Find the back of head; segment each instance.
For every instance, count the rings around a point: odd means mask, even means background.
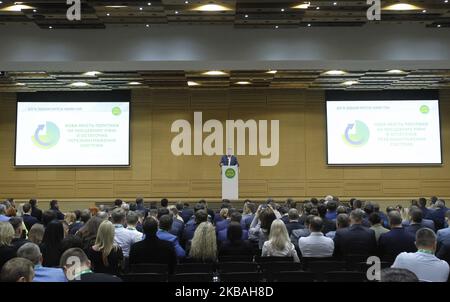
[[[363,202],[361,200],[357,199],[355,199],[352,204],[353,209],[361,209],[363,205]]]
[[[402,218],[400,212],[393,210],[394,211],[390,211],[388,215],[389,220],[389,224],[391,227],[396,226],[400,226],[402,223]]]
[[[427,202],[426,198],[422,197],[418,199],[418,204],[420,207],[425,208],[427,203]]]
[[[57,200],[51,200],[49,206],[50,204],[50,209],[54,209],[57,208],[58,202]]]
[[[126,213],[124,209],[120,208],[116,208],[112,211],[111,218],[111,222],[114,224],[123,224],[124,222]]]
[[[24,204],[22,208],[24,213],[28,213],[27,214],[31,211],[31,206],[28,202],[28,204]]]
[[[344,206],[342,205],[338,207],[337,208],[336,210],[337,214],[347,214],[347,208]]]
[[[353,224],[361,224],[363,220],[365,214],[364,211],[359,208],[357,208],[350,213],[350,218]]]
[[[164,199],[161,199],[160,203],[161,207],[167,208],[165,207],[167,207],[169,202],[167,198],[162,198]]]
[[[158,219],[164,215],[168,215],[170,214],[170,210],[169,212],[168,208],[164,207],[162,207],[157,210],[158,212],[157,217]]]
[[[167,231],[169,231],[171,229],[173,222],[173,217],[172,219],[171,215],[164,215],[160,217],[159,221],[159,225],[160,229]]]
[[[119,199],[116,199],[114,202],[114,206],[117,207],[121,207],[123,203],[123,200]]]
[[[381,269],[380,278],[380,282],[419,282],[419,280],[417,276],[412,272],[406,269],[396,268],[386,268],[382,270]]]
[[[48,247],[52,247],[59,246],[64,237],[64,230],[63,225],[60,221],[54,220],[49,223],[45,229],[44,235],[42,241],[42,243],[46,245]]]
[[[80,248],[70,248],[63,253],[60,258],[60,267],[64,268],[66,276],[69,281],[75,279],[80,274],[82,269],[90,268],[90,262],[87,256],[84,251]]]
[[[291,208],[288,213],[288,216],[289,220],[294,220],[294,221],[299,219],[299,214],[297,209],[293,208]]]
[[[75,248],[75,247],[79,248],[83,248],[83,242],[80,236],[72,235],[68,235],[62,240],[61,244],[61,248],[62,252],[63,252],[71,248]]]
[[[227,234],[227,238],[230,242],[234,242],[238,241],[242,239],[242,228],[239,222],[231,221],[228,227]]]
[[[189,253],[190,257],[199,261],[205,262],[210,261],[216,261],[217,257],[217,250],[216,235],[214,226],[209,222],[203,222],[199,224],[194,233],[194,236],[191,243],[191,248]]]
[[[271,227],[272,223],[276,218],[276,216],[273,211],[273,210],[269,208],[265,208],[265,209],[261,211],[259,218],[261,223],[260,222],[261,229],[270,232]]]
[[[228,216],[229,209],[227,208],[222,208],[219,213],[220,216],[224,219],[226,219]]]
[[[326,205],[328,210],[330,211],[334,211],[336,210],[338,205],[336,201],[332,199],[333,200],[329,200]]]
[[[319,203],[317,206],[318,213],[320,217],[324,218],[327,212],[327,206],[323,203]]]
[[[350,219],[348,214],[338,214],[336,218],[336,224],[338,228],[345,228],[349,226],[350,224]]]
[[[432,230],[428,228],[420,228],[416,233],[416,245],[418,249],[430,249],[434,250],[436,246],[437,237],[433,230]]]
[[[44,225],[45,226],[46,226],[52,221],[57,219],[57,216],[55,212],[51,210],[48,210],[44,212],[42,216],[42,221]]]
[[[182,211],[184,207],[183,204],[184,203],[178,202],[176,204],[176,208],[180,213]]]
[[[24,244],[17,250],[17,257],[24,258],[29,260],[35,265],[41,264],[40,263],[42,254],[38,245],[34,243],[29,242]]]
[[[33,263],[29,260],[24,258],[13,258],[6,262],[3,267],[0,274],[0,280],[3,282],[32,282],[34,275],[34,267]]]
[[[153,217],[150,216],[146,218],[143,223],[143,232],[146,236],[147,237],[155,237],[158,229],[158,221]]]
[[[36,207],[37,203],[37,200],[35,199],[31,199],[30,198],[29,203],[31,206],[32,207]]]
[[[271,241],[273,247],[278,250],[283,250],[290,241],[287,229],[284,223],[281,219],[275,219],[272,223],[271,227],[270,228],[269,240]]]
[[[309,227],[310,225],[311,220],[315,217],[317,216],[315,215],[308,215],[306,218],[304,223],[306,227]]]
[[[364,212],[368,215],[369,215],[374,212],[374,208],[372,203],[369,202],[365,204],[364,207]]]
[[[81,220],[84,224],[85,223],[91,218],[91,214],[89,210],[87,209],[85,209],[80,212],[80,222]]]
[[[314,232],[321,232],[321,231],[323,227],[323,220],[319,217],[315,216],[315,218],[314,216],[310,222],[310,226],[309,226],[311,231]]]
[[[368,218],[371,224],[372,225],[376,225],[381,223],[381,218],[379,214],[379,213],[374,212],[369,215],[369,218]]]
[[[197,203],[194,207],[194,212],[196,212],[200,210],[204,210],[206,209],[205,205],[201,203]]]
[[[423,211],[417,208],[416,209],[412,209],[409,213],[411,218],[411,221],[414,223],[421,223],[423,219]]]
[[[208,215],[206,211],[207,210],[199,210],[194,213],[195,218],[195,224],[197,224],[197,225],[208,220]]]
[[[438,197],[437,196],[433,196],[430,198],[431,204],[435,204],[438,199]]]
[[[137,223],[138,222],[139,216],[136,212],[130,211],[129,211],[126,217],[127,225],[131,226],[135,226]]]
[[[144,201],[145,200],[141,197],[137,197],[139,198],[136,198],[135,203],[140,206],[141,205],[143,205]]]
[[[43,237],[45,230],[45,229],[43,225],[39,223],[35,223],[31,228],[28,233],[28,239],[32,242],[39,245],[40,243],[41,245]]]
[[[0,215],[5,215],[6,213],[6,209],[5,205],[1,204],[0,205]]]
[[[11,242],[14,237],[14,233],[15,234],[13,226],[8,222],[0,222],[0,246],[9,246]]]
[[[23,221],[21,217],[11,217],[9,221],[9,222],[13,227],[15,231],[22,227],[23,223]]]
[[[230,216],[230,221],[235,222],[236,222],[240,223],[242,218],[242,215],[237,211],[233,211]]]
[[[435,204],[436,208],[443,209],[441,208],[445,208],[445,201],[442,199],[438,199],[440,200],[437,200]]]

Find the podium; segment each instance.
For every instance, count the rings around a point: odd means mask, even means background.
[[[234,200],[238,200],[239,199],[238,194],[238,179],[239,167],[237,166],[223,166],[221,167],[222,171],[222,199]]]

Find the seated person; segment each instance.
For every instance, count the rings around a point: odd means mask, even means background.
[[[233,220],[228,227],[227,232],[227,240],[221,242],[219,250],[219,256],[237,256],[254,255],[256,251],[253,245],[247,240],[242,239],[243,237],[243,231],[241,224]]]

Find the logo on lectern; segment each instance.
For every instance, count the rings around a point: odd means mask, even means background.
[[[229,168],[225,170],[225,176],[230,179],[234,178],[236,174],[235,170],[231,168]]]

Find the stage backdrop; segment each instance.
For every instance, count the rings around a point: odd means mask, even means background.
[[[450,156],[450,91],[440,91],[441,102],[443,167],[339,167],[327,168],[325,149],[325,120],[324,91],[247,89],[243,90],[226,89],[221,90],[134,90],[132,95],[131,130],[131,168],[77,168],[49,169],[17,169],[13,168],[16,98],[15,93],[1,93],[0,99],[0,198],[24,198],[35,197],[43,199],[53,198],[73,200],[108,200],[116,198],[154,197],[219,199],[221,192],[220,170],[218,164],[220,156],[174,156],[171,149],[171,143],[176,134],[171,132],[171,125],[175,120],[184,119],[194,125],[194,111],[202,112],[203,122],[210,119],[218,119],[225,125],[225,120],[269,120],[279,120],[279,160],[276,166],[260,166],[261,156],[239,156],[240,169],[240,198],[246,198],[323,196],[329,193],[345,197],[356,196],[360,197],[405,198],[420,196],[450,196],[450,167],[448,163]]]

